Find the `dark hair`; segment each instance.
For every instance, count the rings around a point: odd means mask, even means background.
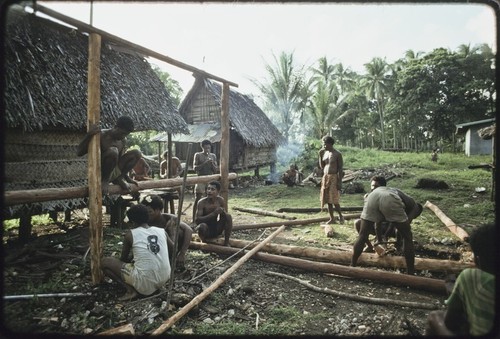
[[[496,225],[493,223],[489,223],[481,226],[473,231],[468,239],[471,249],[475,256],[479,257],[479,264],[480,268],[486,271],[491,273],[495,273],[496,269]]]
[[[212,143],[207,139],[206,139],[202,141],[201,144],[202,148],[204,145],[211,145]]]
[[[386,180],[384,176],[373,176],[370,180],[370,181],[374,181],[378,183],[380,187],[381,186],[386,186]]]
[[[133,132],[134,130],[134,123],[132,119],[130,117],[126,116],[120,116],[117,120],[115,126],[120,128],[129,132]]]
[[[137,204],[130,207],[126,214],[129,220],[138,224],[142,224],[147,223],[149,219],[149,215],[147,207],[141,204]]]
[[[158,209],[163,210],[164,206],[163,200],[160,197],[156,195],[149,195],[151,196],[146,196],[146,197],[142,199],[141,204],[150,207],[155,210],[156,209]]]
[[[328,144],[329,144],[333,145],[335,142],[334,138],[330,136],[324,136],[322,139],[322,141]]]
[[[168,155],[168,150],[167,150],[163,152],[162,157],[166,159]]]
[[[212,185],[216,187],[217,191],[220,191],[221,187],[220,183],[217,181],[212,181],[210,182],[209,182],[207,186],[210,185]]]

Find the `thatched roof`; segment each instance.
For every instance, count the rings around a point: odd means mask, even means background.
[[[492,125],[478,130],[478,133],[479,137],[485,140],[489,140],[493,138],[495,136],[496,130],[496,124],[494,124]]]
[[[277,146],[285,142],[285,139],[276,127],[266,115],[255,103],[249,96],[239,93],[230,87],[229,104],[229,114],[230,126],[236,133],[240,135],[246,144],[258,147],[264,147]],[[221,104],[222,86],[218,83],[202,77],[198,77],[193,86],[184,99],[179,107],[179,111],[182,116],[186,117],[187,113],[201,86],[205,86],[208,92],[212,94],[216,103]]]
[[[19,6],[11,6],[8,13],[4,39],[6,83],[5,98],[5,122],[8,128],[20,128],[25,131],[42,130],[53,128],[84,131],[86,127],[87,111],[88,35],[76,30],[22,11]],[[136,131],[147,130],[165,131],[175,133],[188,133],[187,124],[180,115],[173,100],[146,60],[135,53],[110,44],[103,37],[101,51],[101,128],[111,128],[119,116],[128,115],[134,120]]]

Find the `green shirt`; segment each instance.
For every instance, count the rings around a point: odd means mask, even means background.
[[[470,334],[475,336],[488,334],[492,330],[495,316],[495,276],[489,273],[476,268],[467,268],[460,273],[456,281],[452,292],[450,296],[445,302],[448,306],[462,305],[467,317]]]

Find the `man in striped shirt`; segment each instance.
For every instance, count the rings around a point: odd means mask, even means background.
[[[496,224],[487,224],[475,230],[470,236],[469,241],[474,257],[476,267],[464,269],[457,278],[450,296],[445,302],[448,308],[444,311],[434,311],[429,314],[427,335],[450,335],[475,336],[491,334],[495,319],[495,303],[496,243]]]

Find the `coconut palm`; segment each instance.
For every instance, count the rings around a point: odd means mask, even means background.
[[[295,119],[300,117],[301,112],[305,106],[304,92],[305,82],[303,70],[295,65],[293,52],[290,53],[282,52],[278,58],[273,54],[275,65],[265,64],[265,68],[269,77],[265,83],[252,80],[262,93],[268,107],[278,115],[279,119],[278,127],[282,132],[287,141],[289,137],[289,131]]]
[[[386,61],[380,58],[376,57],[371,62],[364,65],[367,72],[362,81],[366,94],[369,99],[373,100],[376,106],[379,117],[382,148],[385,148],[384,110],[385,110],[386,95],[389,91],[390,75],[389,76],[390,69]]]

